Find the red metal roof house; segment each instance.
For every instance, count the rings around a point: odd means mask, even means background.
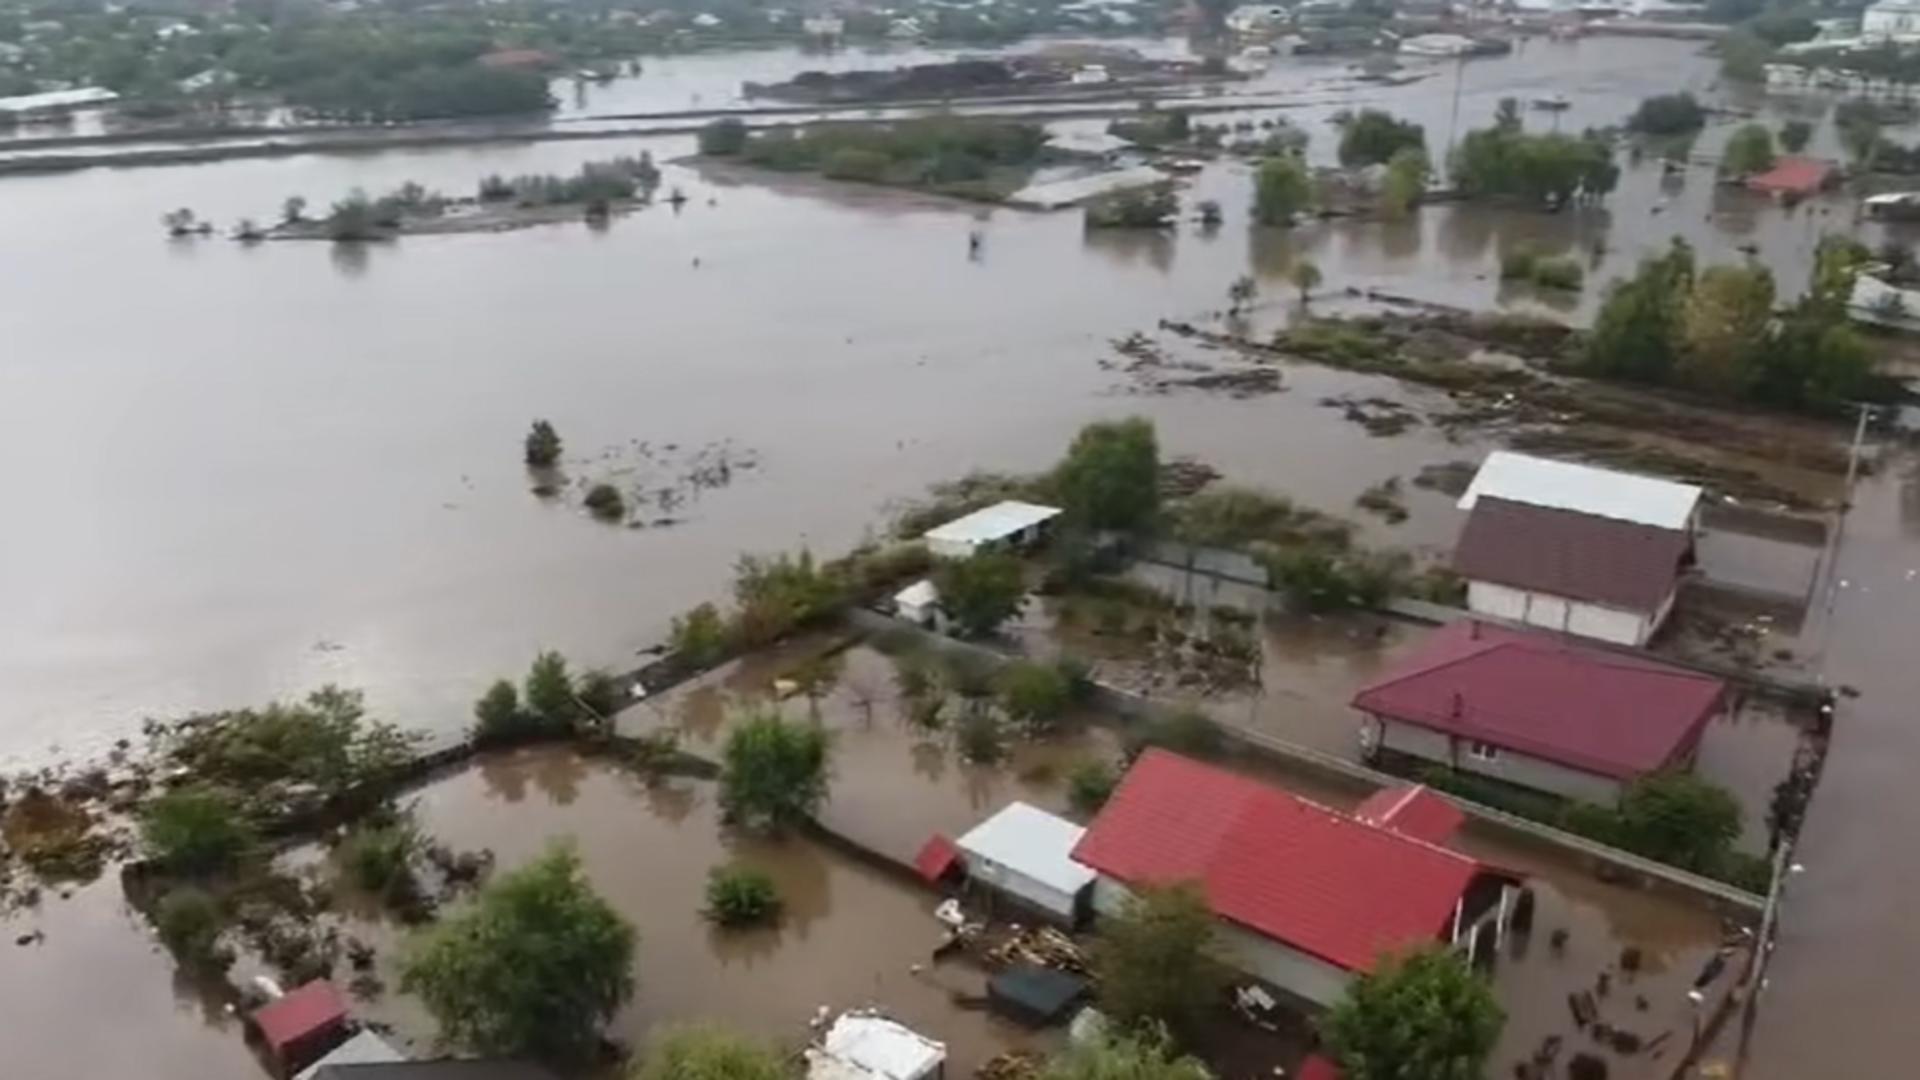
[[[1444,765],[1545,792],[1611,804],[1626,783],[1653,771],[1690,767],[1706,724],[1727,708],[1727,685],[1717,678],[1636,655],[1581,644],[1571,638],[1462,620],[1434,631],[1405,661],[1359,692],[1351,703],[1365,715],[1360,741],[1373,757],[1388,754]]]
[[[1824,189],[1838,177],[1837,169],[1832,162],[1803,156],[1785,155],[1777,158],[1772,169],[1747,177],[1744,183],[1750,190],[1788,200],[1797,200],[1808,197]]]
[[[1354,973],[1369,971],[1383,952],[1432,943],[1477,945],[1484,929],[1497,924],[1511,879],[1463,855],[1409,834],[1369,823],[1226,771],[1154,749],[1135,763],[1074,851],[1073,858],[1098,872],[1093,903],[1097,913],[1113,914],[1139,886],[1196,882],[1221,922],[1220,937],[1227,962],[1298,998],[1323,1007],[1338,999]]]

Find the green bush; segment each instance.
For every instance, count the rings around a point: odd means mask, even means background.
[[[1584,271],[1578,261],[1569,257],[1557,258],[1541,258],[1535,262],[1532,279],[1535,284],[1545,287],[1576,291],[1582,288],[1584,283]]]
[[[626,512],[625,501],[618,488],[609,483],[601,482],[593,484],[584,499],[584,505],[595,518],[605,521],[618,521],[624,518]]]
[[[963,760],[976,764],[988,764],[998,761],[1006,751],[1003,729],[997,717],[985,708],[969,707],[964,712],[956,728],[955,734],[958,752]]]
[[[707,668],[724,658],[734,645],[732,631],[713,603],[702,603],[672,621],[669,638],[669,647],[673,655],[685,663],[697,668]]]
[[[351,882],[365,892],[387,899],[396,898],[412,891],[415,883],[410,862],[423,843],[412,822],[402,820],[388,825],[360,827],[351,832],[342,843],[339,852],[340,864]]]
[[[1071,805],[1081,813],[1090,815],[1101,809],[1111,796],[1119,781],[1118,772],[1111,764],[1102,760],[1089,758],[1076,763],[1068,776],[1068,795]]]
[[[183,965],[191,967],[210,967],[224,969],[232,960],[231,954],[219,948],[218,941],[225,919],[219,902],[205,890],[189,886],[181,886],[170,890],[162,896],[154,910],[155,927],[161,941]]]
[[[741,153],[747,144],[749,132],[745,124],[737,118],[721,118],[713,121],[702,127],[698,135],[698,147],[701,154],[716,156],[729,156]]]
[[[524,696],[526,708],[535,726],[557,732],[567,731],[573,727],[578,711],[574,698],[574,684],[564,656],[550,649],[537,655],[531,665],[525,681]]]
[[[857,147],[847,147],[835,151],[824,160],[821,171],[828,178],[847,181],[878,183],[886,178],[891,162],[885,154],[875,150]]]
[[[1072,688],[1065,677],[1056,667],[1018,659],[1007,665],[998,676],[998,687],[1001,706],[1008,717],[1031,735],[1045,733],[1055,727],[1071,702]]]
[[[530,719],[520,708],[518,691],[510,680],[500,679],[495,682],[474,706],[475,722],[473,738],[482,743],[511,739],[524,733],[532,726]]]
[[[788,721],[773,712],[749,716],[729,737],[723,749],[720,800],[727,819],[751,827],[781,828],[799,823],[810,817],[826,799],[829,745],[826,733],[815,725]]]
[[[609,672],[598,668],[586,670],[579,678],[575,693],[578,703],[587,713],[587,719],[601,721],[610,720],[626,702],[616,678]]]
[[[524,441],[524,460],[527,465],[538,468],[550,468],[558,463],[563,449],[561,440],[552,424],[545,420],[536,420]]]
[[[1137,741],[1139,747],[1155,747],[1190,756],[1211,756],[1221,749],[1223,740],[1219,727],[1207,714],[1195,708],[1185,708],[1148,720],[1138,734]]]
[[[773,879],[763,871],[744,866],[716,867],[710,874],[706,889],[706,917],[720,926],[731,928],[768,924],[778,917],[782,902]]]
[[[1673,135],[1696,131],[1705,125],[1706,111],[1691,93],[1681,92],[1650,97],[1642,100],[1627,122],[1628,130],[1647,135]]]
[[[200,784],[173,790],[147,803],[141,814],[142,837],[148,853],[171,872],[192,874],[213,873],[230,868],[255,844],[254,830],[232,799],[217,789]]]

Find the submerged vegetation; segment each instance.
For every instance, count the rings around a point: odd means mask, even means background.
[[[1008,121],[943,117],[883,123],[816,124],[797,129],[783,127],[760,131],[737,131],[728,120],[713,121],[701,133],[702,152],[710,156],[737,158],[749,164],[782,171],[819,173],[830,178],[928,190],[994,202],[1016,191],[1042,156],[1047,136],[1041,125]]]

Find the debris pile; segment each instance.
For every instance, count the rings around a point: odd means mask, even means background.
[[[1023,928],[1016,926],[1008,937],[987,950],[986,961],[996,967],[1026,964],[1079,974],[1087,973],[1087,960],[1084,950],[1064,933],[1050,927]]]

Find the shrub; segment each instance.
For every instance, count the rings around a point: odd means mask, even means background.
[[[539,654],[532,663],[525,681],[524,695],[527,711],[538,725],[553,730],[571,729],[578,710],[574,698],[573,682],[564,656],[550,649]]]
[[[1007,716],[1031,735],[1050,731],[1058,722],[1070,703],[1072,690],[1067,680],[1057,668],[1025,660],[1011,662],[1001,671],[998,681],[1001,706]]]
[[[964,713],[956,729],[957,750],[964,761],[976,764],[988,764],[999,760],[1005,753],[1004,733],[998,720],[987,708],[969,707]]]
[[[720,926],[731,928],[768,924],[778,917],[782,902],[773,879],[763,871],[736,865],[716,868],[710,874],[706,889],[706,917]]]
[[[1543,258],[1535,261],[1532,280],[1539,286],[1575,291],[1579,290],[1584,285],[1584,271],[1578,261],[1569,257],[1557,258]]]
[[[732,633],[716,607],[710,603],[702,603],[672,621],[669,638],[669,647],[672,653],[685,663],[697,668],[709,667],[721,660],[732,647]]]
[[[617,487],[608,483],[600,482],[592,485],[584,499],[584,504],[594,517],[604,521],[618,521],[624,518],[626,510],[624,499]]]
[[[1004,622],[1018,613],[1025,594],[1024,567],[1017,557],[999,552],[983,551],[968,558],[943,561],[935,570],[933,580],[939,595],[940,607],[963,635],[978,637],[992,634]]]
[[[536,420],[525,439],[524,446],[524,460],[527,465],[538,468],[549,468],[558,463],[562,453],[562,442],[552,424],[545,420]]]
[[[1117,191],[1090,201],[1085,209],[1085,225],[1090,228],[1160,228],[1171,224],[1179,209],[1178,199],[1171,184],[1161,183]]]
[[[510,680],[501,679],[495,681],[474,706],[475,720],[474,737],[476,741],[485,742],[511,738],[524,732],[530,724],[520,708],[518,691]]]
[[[202,784],[173,790],[149,802],[141,814],[142,838],[149,853],[170,871],[189,874],[214,873],[231,867],[254,844],[254,831],[234,802],[220,790]]]
[[[587,718],[596,722],[609,720],[626,703],[618,682],[613,675],[603,669],[589,669],[580,676],[575,693],[578,705],[588,713]]]
[[[1138,735],[1138,744],[1142,747],[1155,747],[1190,756],[1206,756],[1219,752],[1223,740],[1218,726],[1206,713],[1194,708],[1184,708],[1149,720]]]
[[[781,1055],[771,1048],[719,1028],[688,1027],[672,1029],[651,1039],[652,1045],[643,1063],[627,1075],[633,1080],[785,1080],[789,1074]]]
[[[698,147],[701,154],[716,156],[726,156],[737,155],[745,149],[748,139],[748,129],[741,120],[734,118],[722,118],[710,122],[701,129],[698,135]]]
[[[876,183],[884,180],[891,164],[890,159],[883,153],[869,149],[854,147],[847,147],[834,152],[824,160],[821,171],[824,176],[839,180]]]
[[[1071,805],[1081,813],[1090,815],[1100,810],[1111,796],[1119,781],[1119,774],[1109,762],[1088,758],[1076,763],[1068,776],[1068,795]]]
[[[1388,162],[1400,151],[1406,149],[1425,149],[1424,130],[1418,123],[1398,120],[1390,114],[1380,110],[1364,109],[1344,126],[1338,152],[1340,165],[1351,168]]]
[[[339,852],[340,863],[346,874],[356,887],[384,899],[395,899],[413,891],[415,883],[410,862],[422,843],[419,833],[411,822],[402,820],[391,824],[356,828],[342,843]]]
[[[1293,156],[1266,159],[1256,173],[1253,215],[1259,224],[1273,226],[1290,225],[1296,215],[1310,207],[1312,200],[1312,185],[1305,167]]]
[[[155,927],[162,942],[184,966],[225,968],[233,957],[219,948],[218,938],[223,928],[224,916],[218,901],[206,891],[192,886],[181,886],[172,889],[162,896],[154,911]]]
[[[1691,93],[1681,92],[1650,97],[1642,100],[1627,122],[1627,129],[1638,133],[1653,135],[1674,135],[1698,130],[1705,125],[1706,111]]]

